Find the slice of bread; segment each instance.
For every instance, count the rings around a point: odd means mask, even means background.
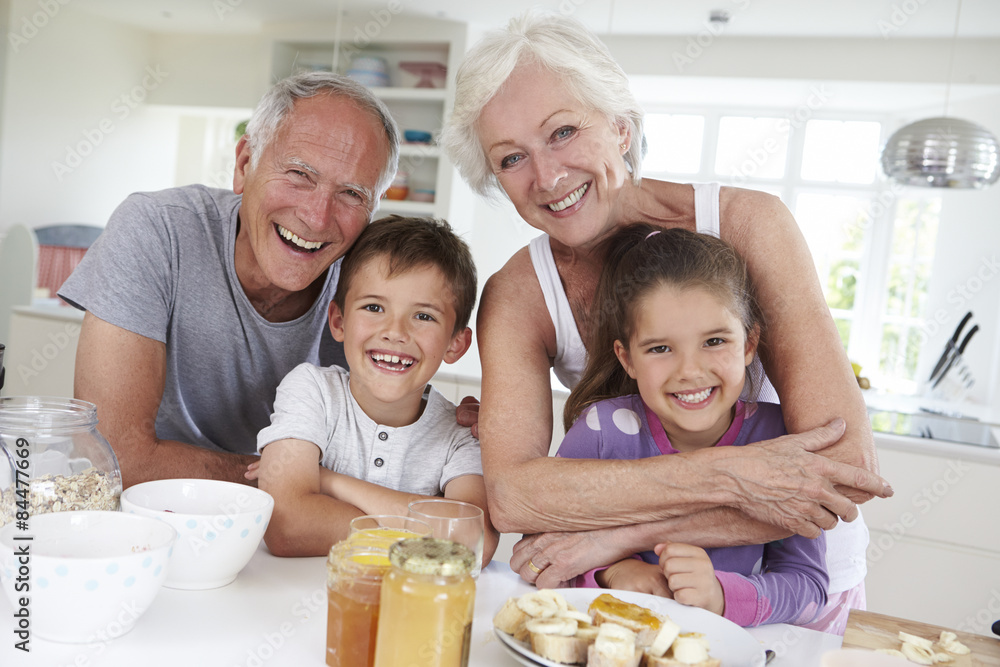
[[[655,639],[661,627],[663,619],[659,614],[638,605],[623,601],[605,592],[594,599],[589,607],[589,612],[594,617],[593,625],[600,625],[606,622],[612,622],[629,628],[638,635],[637,644],[643,648],[650,646]]]
[[[630,657],[614,656],[610,656],[597,652],[592,644],[588,651],[587,667],[638,667],[642,656],[642,651],[636,648],[634,656]]]
[[[679,634],[677,638],[666,653],[661,657],[657,657],[646,651],[644,657],[644,667],[719,667],[721,661],[709,655],[709,643],[704,634],[693,632]]]
[[[493,620],[494,626],[503,632],[514,636],[524,625],[530,617],[517,607],[516,598],[508,598],[506,602],[496,614]]]
[[[570,637],[550,634],[530,633],[530,640],[531,649],[540,656],[551,661],[566,664],[585,664],[587,660],[587,651],[589,644],[585,638],[577,636]]]

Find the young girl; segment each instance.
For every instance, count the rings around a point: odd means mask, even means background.
[[[785,429],[779,405],[741,400],[741,395],[753,396],[753,380],[747,371],[760,339],[762,324],[745,264],[730,245],[712,236],[639,224],[624,228],[609,240],[609,250],[595,298],[593,352],[583,378],[568,399],[565,416],[568,430],[557,456],[596,459],[635,459],[726,446],[740,446],[784,435]],[[702,549],[694,545],[670,542],[578,577],[577,585],[623,589],[657,594],[720,614],[742,626],[784,622],[803,625],[819,622],[817,629],[842,632],[848,610],[826,611],[828,578],[825,562],[825,537],[812,540],[797,536],[767,544]]]

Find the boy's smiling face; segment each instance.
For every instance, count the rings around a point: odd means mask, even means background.
[[[427,264],[388,276],[388,260],[383,255],[358,268],[346,293],[343,313],[335,303],[330,304],[329,321],[333,338],[344,343],[345,355],[350,366],[350,386],[352,394],[366,414],[378,423],[390,426],[401,426],[415,422],[421,412],[421,399],[425,386],[443,361],[453,363],[463,355],[471,343],[471,330],[467,328],[455,333],[456,316],[452,292],[442,272],[435,265]]]

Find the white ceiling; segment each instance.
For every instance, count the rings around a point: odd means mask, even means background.
[[[76,0],[75,7],[157,32],[241,33],[258,31],[266,22],[335,20],[339,5],[352,17],[369,19],[376,13],[400,8],[402,14],[439,17],[487,28],[501,26],[511,17],[537,5],[570,14],[598,33],[692,35],[709,30],[708,16],[712,10],[725,10],[731,17],[724,34],[735,36],[788,36],[898,38],[953,37],[960,1],[959,37],[1000,37],[1000,0],[546,0],[506,0],[500,3],[481,0],[210,0]]]

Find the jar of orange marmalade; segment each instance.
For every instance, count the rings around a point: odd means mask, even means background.
[[[380,630],[377,637],[374,667],[466,667],[468,663],[475,594],[475,583],[471,576],[475,555],[469,548],[451,541],[431,538],[401,540],[390,547],[389,556],[392,566],[382,584]]]
[[[328,615],[326,664],[331,667],[370,667],[373,663],[379,617],[380,593],[383,578],[390,566],[387,550],[348,540],[335,544],[330,550],[327,563],[328,571]]]

